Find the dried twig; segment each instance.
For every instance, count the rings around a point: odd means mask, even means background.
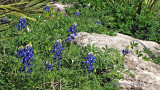
[[[52,80],[52,90],[55,90],[54,83],[54,77]]]
[[[54,81],[54,77],[51,82],[47,82],[42,84],[42,88],[45,90],[44,85],[49,84],[53,85],[52,86],[52,90],[55,90],[55,87],[60,83],[60,90],[61,90],[61,80],[60,78],[60,82],[55,82]]]

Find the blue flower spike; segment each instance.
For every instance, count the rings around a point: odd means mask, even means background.
[[[15,55],[18,55],[19,58],[21,58],[25,55],[23,55],[24,51],[24,47],[23,46],[19,46],[21,47],[18,47],[16,52]]]
[[[97,24],[97,22],[99,26],[101,23],[99,19],[94,23]]]
[[[31,63],[29,62],[34,60],[32,58],[34,54],[33,51],[31,42],[27,45],[26,46],[26,47],[21,46],[17,48],[17,50],[15,54],[16,55],[20,58],[22,58],[22,60],[23,68],[19,70],[26,73],[31,73],[32,71],[33,70],[28,69],[34,65],[30,64]],[[27,75],[24,76],[27,77]]]
[[[93,56],[93,52],[89,52],[86,58],[85,56],[84,58],[86,61],[86,68],[88,72],[88,73],[92,73],[91,70],[95,69],[91,66],[93,66],[93,63],[95,63],[94,59],[96,58],[94,57]],[[87,74],[87,72],[84,73]]]
[[[79,16],[79,9],[77,9],[75,13],[74,11],[73,14],[77,14],[75,15]]]
[[[27,26],[25,18],[20,17],[22,18],[19,19],[19,23],[18,26],[15,27],[18,28],[19,32],[21,28],[24,29],[25,29],[26,24]]]
[[[90,2],[87,6],[87,8],[90,8]]]
[[[73,37],[78,35],[74,32],[77,32],[76,27],[77,27],[77,23],[75,22],[71,25],[70,30],[66,30],[69,32],[69,35],[66,35],[69,37],[65,40],[68,42],[69,42],[75,39],[75,37]]]
[[[130,53],[129,49],[129,45],[125,48],[127,49],[122,50],[123,55],[126,55]]]
[[[50,6],[44,5],[46,6],[42,9],[45,9],[48,13],[50,10]]]
[[[2,18],[1,20],[2,24],[7,23],[8,22],[7,18]]]
[[[59,66],[62,64],[59,62],[63,60],[61,60],[62,56],[62,49],[63,51],[62,44],[62,40],[60,39],[58,39],[54,45],[55,50],[51,52],[56,54],[53,56],[53,58],[55,61],[53,64],[56,62],[58,65]]]
[[[47,67],[44,68],[49,70],[53,67],[51,67],[51,62],[49,61],[47,61],[43,64]]]

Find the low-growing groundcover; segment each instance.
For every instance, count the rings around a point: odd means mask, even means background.
[[[73,42],[75,36],[77,32],[83,31],[88,32],[104,33],[110,35],[114,35],[114,30],[110,30],[105,27],[99,18],[102,14],[94,9],[86,7],[79,7],[79,14],[75,13],[77,9],[76,7],[66,8],[68,14],[64,16],[63,13],[51,13],[47,6],[45,6],[44,9],[48,9],[42,14],[37,14],[31,15],[27,15],[36,19],[36,21],[32,21],[28,19],[22,21],[18,21],[22,17],[17,17],[10,15],[6,16],[14,21],[7,23],[12,25],[11,29],[0,32],[1,38],[11,36],[15,34],[21,35],[10,39],[6,40],[0,43],[0,77],[0,89],[26,89],[30,90],[39,89],[52,89],[55,87],[56,90],[58,89],[71,90],[77,89],[88,90],[104,90],[108,89],[111,90],[115,90],[120,89],[118,85],[115,85],[117,79],[123,78],[122,73],[130,74],[129,71],[125,71],[123,63],[124,57],[119,54],[123,53],[115,49],[107,47],[103,48],[104,52],[100,51],[93,46],[89,45],[87,47],[83,48],[77,45]],[[22,56],[18,57],[16,51],[19,50]],[[26,51],[21,51],[29,45],[31,50],[26,48]],[[17,24],[20,27],[16,28]],[[31,70],[28,73],[27,70]],[[21,48],[18,46],[23,46]]]
[[[123,77],[117,70],[123,71],[124,67],[123,66],[123,61],[124,57],[120,55],[118,51],[113,49],[103,49],[107,51],[103,53],[95,48],[91,48],[91,46],[86,47],[85,49],[72,43],[71,43],[73,38],[71,38],[71,42],[68,42],[67,37],[69,36],[67,30],[72,30],[71,24],[65,25],[66,21],[72,23],[72,18],[68,16],[65,19],[62,17],[51,18],[46,21],[43,20],[46,18],[43,14],[40,17],[37,15],[32,16],[38,20],[36,21],[31,21],[27,19],[25,21],[21,21],[22,19],[13,26],[14,32],[8,31],[1,32],[1,36],[3,34],[4,38],[13,33],[23,33],[21,36],[1,42],[1,51],[0,55],[1,63],[1,89],[31,89],[29,90],[38,89],[51,89],[52,85],[48,83],[54,79],[54,82],[58,82],[58,86],[55,87],[55,89],[60,89],[60,84],[62,89],[113,89],[120,88],[116,85],[112,85],[117,82],[113,79]],[[56,43],[58,39],[62,39],[61,44],[63,49],[60,49],[61,53],[56,53],[57,55],[61,54],[63,56],[55,56],[55,53],[51,52],[57,52],[58,48]],[[91,50],[93,52],[94,62],[90,62],[90,58],[85,58]],[[28,43],[31,48],[32,45],[32,51],[28,51],[27,47]],[[77,31],[80,30],[80,25],[77,21]],[[61,58],[60,63],[55,61],[59,58]],[[8,16],[8,18],[16,18],[13,16]],[[25,27],[30,27],[28,32]],[[111,56],[112,52],[116,53]],[[17,23],[20,27],[16,27]],[[57,17],[60,13],[57,13]],[[26,22],[28,24],[22,24]],[[61,84],[59,83],[61,80]],[[32,56],[29,55],[32,54]]]

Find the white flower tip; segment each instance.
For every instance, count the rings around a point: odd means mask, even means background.
[[[32,47],[32,43],[30,41],[30,43],[25,46],[27,47]]]
[[[79,9],[77,9],[76,12],[79,12]]]
[[[60,43],[63,41],[60,39],[58,39],[57,42]]]
[[[24,48],[22,45],[18,48],[21,50]]]
[[[72,24],[76,26],[77,24],[77,22],[75,22]]]
[[[90,52],[87,54],[92,55],[93,55],[93,52]]]

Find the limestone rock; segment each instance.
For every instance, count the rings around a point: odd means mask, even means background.
[[[124,79],[119,80],[119,83],[125,83],[125,85],[120,85],[121,89],[124,90],[158,90],[160,87],[160,65],[153,63],[152,62],[143,60],[143,58],[139,57],[137,57],[136,52],[136,50],[143,51],[143,48],[150,48],[150,52],[151,50],[153,54],[156,53],[160,53],[160,51],[157,50],[157,48],[160,49],[160,45],[152,41],[146,41],[133,38],[129,36],[118,33],[117,32],[117,36],[110,36],[103,34],[89,33],[83,32],[79,32],[74,41],[77,44],[83,47],[85,47],[89,42],[91,45],[95,44],[95,47],[101,47],[99,48],[105,47],[106,44],[108,47],[109,48],[113,48],[121,51],[126,48],[127,45],[131,46],[130,43],[131,41],[132,43],[134,39],[135,44],[136,42],[140,44],[138,44],[138,47],[134,47],[134,49],[129,48],[130,52],[131,53],[125,56],[124,65],[126,69],[130,69],[130,72],[135,75],[135,77],[127,76],[129,75],[124,75]],[[145,55],[149,57],[149,55],[142,52],[143,56]],[[101,48],[100,50],[102,50]],[[122,56],[122,53],[121,54]]]
[[[65,9],[65,7],[71,7],[71,4],[61,5],[63,4],[57,3],[51,3],[51,7],[52,5],[54,9],[54,11],[59,12],[64,12],[62,13],[66,14]]]

